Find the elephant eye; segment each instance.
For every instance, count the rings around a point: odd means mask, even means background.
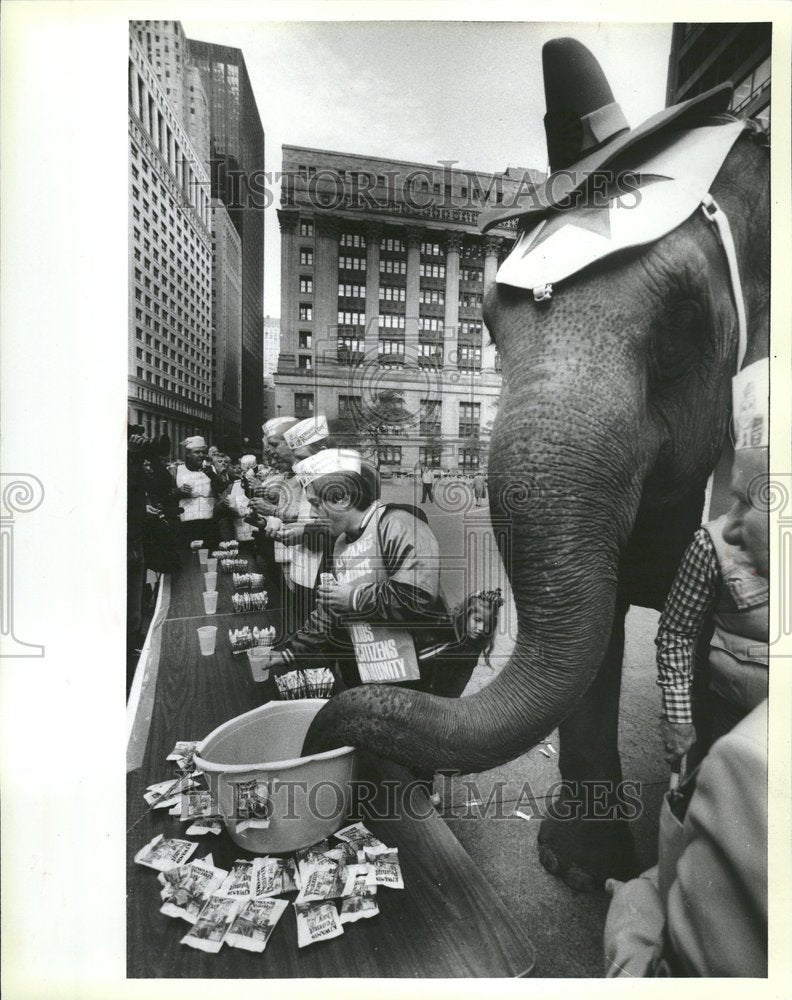
[[[700,354],[706,333],[705,322],[701,307],[695,300],[690,299],[674,303],[662,316],[655,344],[656,359],[660,375],[665,378],[673,378],[684,374],[688,367]]]

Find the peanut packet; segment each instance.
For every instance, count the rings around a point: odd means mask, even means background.
[[[370,870],[366,880],[369,886],[381,885],[396,889],[405,889],[397,850],[392,850],[387,853],[370,854],[368,849],[364,849],[366,857],[370,864]]]
[[[376,886],[368,886],[367,881],[370,866],[366,864],[352,865],[347,868],[347,881],[340,911],[340,920],[342,924],[353,922],[378,915],[379,911],[376,896],[377,891]]]
[[[185,919],[190,923],[195,923],[207,900],[220,886],[228,875],[227,871],[215,868],[210,855],[203,859],[196,860],[158,876],[164,887],[161,891],[163,902],[160,912],[168,916]]]
[[[240,898],[252,896],[254,862],[238,858],[234,863],[231,870],[217,892],[216,896]]]
[[[180,942],[193,948],[211,953],[218,953],[239,908],[239,900],[221,896],[216,894],[209,897],[194,924],[186,936]]]
[[[134,861],[139,864],[164,872],[181,865],[187,862],[198,846],[197,843],[180,839],[165,839],[163,834],[159,834],[135,854]]]
[[[199,836],[209,834],[219,835],[222,831],[223,824],[221,819],[208,818],[195,821],[185,832],[188,836]]]
[[[229,946],[259,953],[263,952],[276,925],[288,905],[288,901],[270,898],[255,898],[242,903],[231,927],[226,936],[225,941]]]
[[[254,866],[251,895],[255,898],[274,896],[299,889],[299,877],[294,860],[267,856],[255,859]]]
[[[295,901],[295,907],[298,935],[298,947],[302,948],[317,942],[334,938],[344,933],[335,905],[329,902],[308,903],[300,904]]]
[[[321,866],[303,866],[300,871],[302,886],[294,903],[316,902],[343,896],[347,881],[345,865],[338,864],[333,867]]]
[[[366,828],[362,822],[357,822],[336,832],[334,836],[338,839],[351,845],[357,851],[365,849],[370,854],[386,853],[393,849],[388,847],[377,838]]]

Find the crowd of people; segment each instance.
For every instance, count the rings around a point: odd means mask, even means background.
[[[267,581],[270,606],[281,610],[280,631],[272,664],[273,674],[330,660],[336,662],[336,690],[362,682],[354,646],[365,622],[370,644],[399,640],[401,677],[394,681],[446,696],[461,696],[481,655],[489,657],[503,600],[500,591],[474,590],[455,606],[449,606],[440,586],[440,547],[423,511],[411,504],[385,503],[381,497],[381,480],[377,469],[356,450],[336,447],[325,415],[300,420],[292,416],[277,417],[264,423],[261,455],[243,455],[236,461],[196,435],[182,442],[183,461],[169,463],[170,442],[165,438],[146,440],[140,427],[129,428],[128,638],[131,663],[139,646],[146,569],[167,573],[178,567],[178,551],[200,538],[211,551],[222,541],[235,539],[253,554]]]
[[[271,666],[275,675],[303,666],[332,666],[338,690],[383,679],[447,697],[461,697],[480,656],[489,656],[503,599],[500,591],[477,590],[450,608],[441,588],[439,544],[420,505],[383,502],[379,472],[355,450],[336,446],[325,416],[302,420],[286,415],[263,424],[262,456],[229,457],[196,436],[183,441],[184,461],[168,464],[170,441],[145,439],[139,426],[129,429],[129,643],[138,643],[146,567],[168,572],[178,567],[179,548],[200,537],[210,549],[234,537],[256,557],[282,621]],[[729,513],[703,525],[692,538],[661,617],[655,646],[663,710],[659,728],[668,761],[677,772],[688,755],[692,772],[664,799],[657,866],[626,883],[608,881],[612,899],[605,930],[606,975],[766,975],[767,886],[768,513],[761,495],[768,468],[767,359],[744,369],[734,381],[735,457],[732,484],[734,503]],[[715,620],[707,665],[696,664],[696,647],[708,618]],[[694,689],[706,688],[708,727],[694,726]],[[436,472],[420,469],[421,503],[432,502]],[[483,477],[474,485],[477,503],[487,494]],[[390,650],[388,665],[370,651]]]

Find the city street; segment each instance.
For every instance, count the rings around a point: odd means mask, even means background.
[[[441,809],[452,831],[517,919],[523,923],[537,950],[537,977],[593,977],[602,975],[602,932],[609,902],[605,894],[578,894],[543,870],[535,846],[547,790],[560,778],[554,755],[545,756],[538,746],[514,761],[486,773],[464,777],[436,787],[442,797]],[[655,683],[654,644],[658,612],[632,607],[626,620],[626,647],[621,706],[620,745],[625,779],[640,782],[643,812],[634,825],[638,860],[642,870],[655,864],[657,823],[662,794],[667,786],[668,775],[657,730],[660,697]],[[493,678],[509,656],[516,619],[512,597],[501,562],[496,556],[487,507],[475,508],[470,483],[462,480],[439,480],[435,488],[436,503],[423,505],[438,540],[443,558],[442,584],[450,604],[462,599],[465,592],[480,587],[503,587],[505,601],[490,670],[482,660],[474,673],[466,694],[479,690]],[[387,502],[418,503],[421,493],[413,483],[385,481],[382,498]],[[502,787],[500,816],[479,817],[476,802],[486,803],[496,785]],[[465,538],[480,570],[464,584]],[[529,820],[513,815],[515,809],[534,817]],[[558,734],[552,734],[550,744],[558,750]]]

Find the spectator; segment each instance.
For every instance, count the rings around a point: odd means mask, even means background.
[[[361,475],[362,457],[355,451],[329,448],[298,464],[295,469],[305,482],[310,503],[320,518],[326,520],[335,539],[334,564],[337,579],[319,584],[316,609],[306,624],[272,660],[274,671],[285,672],[298,662],[332,658],[339,660],[345,685],[351,686],[368,679],[416,682],[420,677],[416,653],[436,641],[432,629],[449,620],[447,610],[440,593],[438,541],[417,508],[383,504],[374,498],[371,481]],[[399,650],[387,665],[388,677],[372,668],[370,656],[361,656],[362,647]]]
[[[734,380],[734,413],[738,424],[732,485],[736,500],[730,512],[698,529],[685,555],[661,616],[657,638],[658,683],[661,687],[664,713],[661,730],[669,760],[683,756],[697,740],[692,718],[691,688],[696,640],[708,615],[714,612],[715,631],[710,644],[709,670],[711,742],[720,737],[767,697],[768,656],[767,509],[758,501],[767,471],[767,393],[769,370],[767,359],[747,367]],[[745,534],[757,539],[750,552],[741,544]]]
[[[421,505],[428,499],[430,502],[434,502],[434,484],[438,474],[434,468],[427,466],[423,466],[421,473],[422,492]]]
[[[213,464],[208,460],[206,442],[200,435],[187,438],[182,444],[185,450],[185,461],[177,465],[175,479],[175,494],[178,498],[181,509],[180,515],[183,542],[201,538],[210,549],[216,548],[218,540],[217,522],[212,518],[216,499],[215,484],[217,479]]]
[[[473,478],[473,487],[476,507],[481,506],[481,501],[487,497],[487,488],[486,477],[482,471],[477,471]]]

